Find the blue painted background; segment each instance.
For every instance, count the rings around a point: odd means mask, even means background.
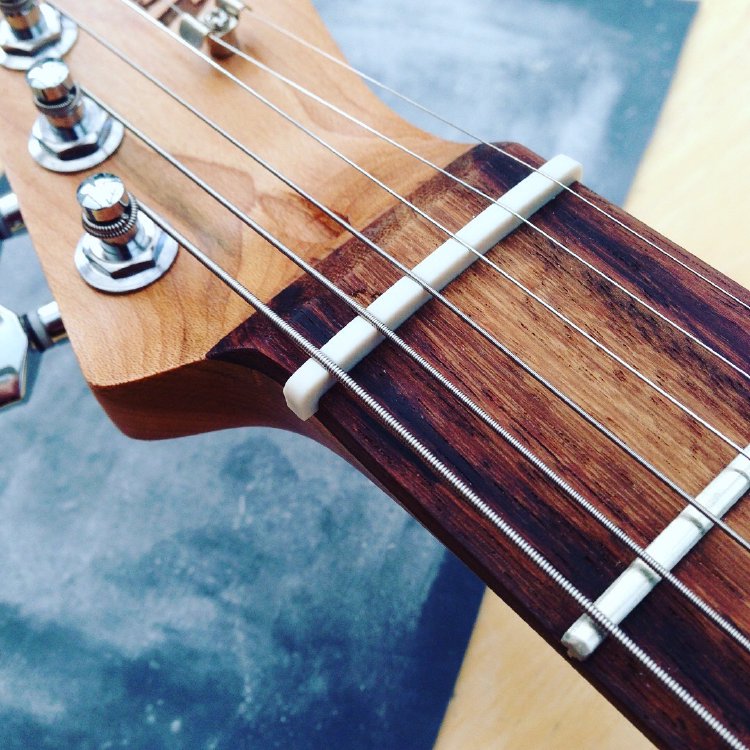
[[[30,403],[0,415],[0,748],[74,750],[116,748],[235,750],[241,748],[428,748],[433,743],[483,591],[477,580],[386,497],[337,458],[301,438],[269,430],[244,430],[154,444],[130,442],[109,425],[82,381],[69,347],[47,353]],[[353,62],[490,139],[520,140],[546,156],[564,150],[585,163],[588,183],[612,199],[621,200],[650,133],[694,5],[676,0],[475,0],[418,2],[414,0],[318,0],[319,9]],[[46,290],[26,240],[5,245],[0,264],[0,302],[20,310],[45,301]],[[443,135],[456,135],[394,101],[407,117]]]

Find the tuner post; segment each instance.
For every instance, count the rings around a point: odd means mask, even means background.
[[[0,0],[0,11],[2,15],[0,22],[0,65],[13,70],[28,70],[40,57],[53,56],[63,57],[71,48],[77,39],[77,27],[72,21],[46,3],[41,3],[36,0]]]
[[[75,252],[75,264],[82,278],[91,286],[101,291],[116,293],[135,291],[151,284],[167,272],[176,258],[178,247],[176,241],[139,210],[138,201],[126,188],[122,180],[113,174],[99,173],[85,179],[78,188],[77,199],[82,211],[82,222],[85,233],[79,242]]]
[[[41,166],[54,172],[68,173],[86,170],[103,162],[117,150],[124,136],[124,127],[97,104],[83,94],[73,80],[66,63],[59,58],[47,57],[35,62],[27,72],[26,78],[39,114],[32,128],[28,144],[29,153]]]

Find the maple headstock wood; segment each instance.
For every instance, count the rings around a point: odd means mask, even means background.
[[[83,284],[70,258],[82,229],[74,191],[86,174],[62,175],[46,172],[29,160],[26,148],[29,126],[36,115],[23,75],[2,71],[4,97],[0,159],[6,166],[54,296],[59,303],[86,380],[123,432],[140,437],[159,437],[227,426],[220,411],[211,416],[211,406],[187,420],[171,415],[162,395],[180,388],[189,400],[204,388],[203,377],[220,378],[217,364],[206,374],[205,353],[249,315],[249,307],[184,252],[164,280],[137,294],[106,296]],[[356,226],[365,226],[393,203],[393,199],[301,133],[119,1],[60,0],[57,7],[81,19],[138,62]],[[66,58],[75,77],[218,188],[267,228],[312,262],[325,258],[346,236],[339,226],[315,213],[305,202],[82,32],[74,49]],[[131,136],[102,168],[120,175],[132,193],[187,235],[267,302],[299,276],[300,270]],[[245,18],[239,28],[242,44],[267,63],[440,164],[445,165],[468,147],[426,135],[394,114],[359,79]],[[332,113],[316,106],[247,62],[234,57],[226,67],[403,194],[407,193],[429,177],[429,169]],[[260,11],[331,53],[340,54],[309,1],[267,2],[255,4]],[[259,423],[288,418],[277,402],[264,407],[263,388],[253,394]],[[165,9],[155,3],[154,14]]]

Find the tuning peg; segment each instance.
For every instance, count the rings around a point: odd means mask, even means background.
[[[237,0],[217,0],[214,8],[196,18],[187,13],[183,13],[180,22],[179,30],[180,36],[194,47],[199,48],[207,41],[209,53],[215,58],[224,59],[229,57],[233,54],[226,46],[238,46],[236,31],[239,21],[239,16],[244,8],[244,3]],[[215,42],[218,37],[224,44]]]
[[[96,289],[112,293],[122,293],[140,289],[154,282],[166,273],[175,259],[178,249],[177,243],[145,214],[139,210],[138,200],[126,189],[120,177],[107,173],[99,173],[86,178],[78,187],[77,198],[82,210],[82,221],[85,232],[78,244],[75,254],[76,267],[84,280]]]
[[[25,226],[21,214],[18,199],[16,195],[12,190],[8,190],[7,192],[0,194],[0,243],[25,231]]]
[[[13,70],[27,70],[41,57],[52,56],[63,57],[70,49],[77,39],[77,28],[73,22],[47,3],[41,3],[36,0],[0,0],[0,11],[3,15],[0,25],[0,65]]]
[[[24,401],[30,374],[35,367],[39,354],[67,337],[57,303],[51,302],[26,315],[19,315],[0,305],[0,409]]]
[[[46,57],[35,62],[27,72],[27,82],[32,92],[35,105],[40,114],[33,125],[28,145],[30,154],[42,166],[55,172],[68,173],[86,170],[101,163],[114,153],[121,143],[124,135],[124,126],[87,97],[83,96],[71,76],[67,64],[58,58]]]

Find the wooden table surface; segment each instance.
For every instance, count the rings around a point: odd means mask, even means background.
[[[750,286],[750,223],[748,219],[750,190],[750,0],[703,0],[688,38],[673,84],[656,132],[641,165],[626,206],[631,213],[746,286]],[[435,750],[583,749],[612,750],[638,750],[653,746],[489,590],[486,594],[457,684]]]

